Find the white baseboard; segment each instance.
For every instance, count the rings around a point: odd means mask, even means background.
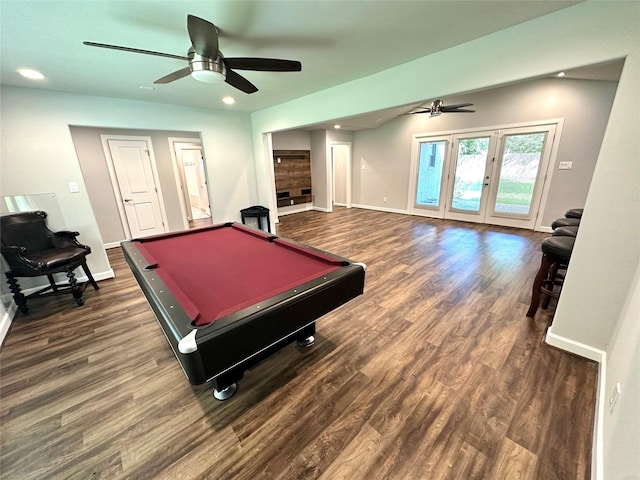
[[[541,226],[534,228],[534,231],[548,233],[553,233],[553,229],[550,227],[544,226]]]
[[[563,350],[594,361],[598,363],[598,377],[596,397],[594,429],[593,434],[591,476],[592,480],[604,480],[603,457],[603,435],[604,407],[606,404],[605,391],[606,379],[606,352],[591,346],[583,344],[559,335],[552,333],[552,325],[547,331],[545,339],[545,343]]]
[[[108,249],[116,248],[121,246],[121,244],[118,240],[118,242],[112,242],[104,244],[103,246],[105,250]]]
[[[383,207],[375,206],[371,206],[359,204],[352,204],[353,209],[354,208],[358,208],[371,210],[380,211],[391,213],[395,213],[408,215],[410,213],[406,210],[402,209],[395,209]]]
[[[1,348],[7,333],[17,310],[15,302],[11,301],[11,303],[8,303],[8,309],[2,309],[3,314],[0,320],[0,348]]]
[[[601,363],[603,362],[606,354],[604,351],[596,348],[567,338],[556,334],[552,332],[553,325],[547,331],[545,339],[545,343],[563,350],[591,360]]]
[[[278,217],[287,215],[291,214],[300,213],[306,211],[313,210],[314,208],[311,203],[305,203],[303,204],[299,204],[291,206],[278,207],[277,212]]]

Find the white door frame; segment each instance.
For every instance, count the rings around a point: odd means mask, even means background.
[[[202,149],[202,144],[201,139],[193,138],[169,137],[168,136],[169,148],[172,160],[172,164],[176,183],[176,187],[179,193],[179,203],[182,215],[183,229],[189,229],[188,208],[185,197],[186,191],[186,185],[184,185],[183,178],[184,173],[180,164],[180,160],[177,155],[176,150],[178,144],[190,144],[199,146],[204,160],[204,153]],[[207,195],[210,206],[211,204],[211,194],[209,190],[209,185],[208,172],[205,164],[205,179],[207,187]]]
[[[409,190],[410,194],[408,199],[407,210],[411,215],[439,218],[444,218],[445,202],[446,197],[447,181],[449,169],[449,153],[451,148],[452,138],[452,134],[440,135],[413,135],[413,139],[411,149],[411,162],[410,167]],[[442,173],[440,181],[440,195],[438,207],[422,206],[416,204],[416,198],[418,182],[418,171],[420,152],[420,145],[423,141],[434,142],[442,141],[446,143],[443,161]]]
[[[156,189],[158,195],[161,217],[166,229],[168,229],[168,222],[161,187],[159,180],[159,176],[152,144],[151,136],[131,136],[123,135],[101,134],[100,136],[110,178],[112,188],[118,209],[120,220],[126,239],[131,239],[132,235],[128,223],[126,213],[124,209],[124,200],[121,194],[110,149],[108,143],[109,140],[134,141],[142,141],[146,143],[149,151],[149,156]]]
[[[333,208],[335,189],[335,170],[333,160],[333,145],[346,146],[347,148],[347,153],[344,168],[345,166],[345,200],[346,208],[352,208],[352,183],[351,179],[352,173],[351,169],[352,161],[352,142],[344,142],[332,141],[330,144],[330,152],[331,183],[330,181],[331,188],[330,197],[331,208]]]
[[[439,209],[417,208],[415,204],[420,143],[424,141],[432,141],[450,139],[447,148],[445,164],[443,168],[443,177],[450,174],[453,161],[453,136],[470,135],[480,132],[509,130],[526,127],[539,127],[547,125],[555,125],[555,134],[551,140],[551,150],[546,164],[541,164],[539,175],[542,179],[539,192],[536,192],[537,204],[532,203],[532,227],[527,227],[537,231],[545,230],[542,226],[542,214],[546,206],[549,190],[555,168],[564,121],[562,117],[543,120],[465,129],[441,132],[434,132],[414,134],[412,138],[410,172],[407,206],[407,211],[411,214],[445,219],[447,204],[450,200],[449,193],[444,187],[449,181],[444,181],[441,190],[441,200]],[[452,218],[449,214],[446,218]],[[498,225],[502,223],[491,223]]]

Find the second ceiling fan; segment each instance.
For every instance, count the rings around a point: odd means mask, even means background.
[[[443,101],[439,99],[433,101],[429,107],[419,107],[415,110],[408,113],[413,114],[419,114],[428,113],[432,116],[437,116],[443,113],[474,113],[476,110],[465,109],[464,107],[472,106],[472,103],[463,103],[451,105],[445,105]]]
[[[225,58],[220,51],[218,39],[219,31],[215,25],[201,18],[191,15],[187,15],[187,29],[192,45],[189,49],[186,57],[165,53],[120,46],[85,41],[84,44],[90,46],[158,56],[188,61],[188,66],[160,78],[153,83],[160,84],[166,84],[190,75],[197,80],[209,83],[213,83],[222,78],[228,84],[248,94],[258,91],[257,87],[234,70],[270,71],[275,72],[290,72],[301,71],[302,67],[300,61],[265,58],[242,57],[234,58]]]

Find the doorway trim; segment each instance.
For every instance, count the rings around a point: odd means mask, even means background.
[[[418,160],[419,146],[420,142],[430,139],[439,140],[446,140],[450,149],[453,137],[458,136],[470,135],[477,133],[495,132],[497,134],[504,130],[551,125],[555,125],[555,134],[552,140],[551,149],[549,153],[548,162],[539,173],[541,180],[539,197],[532,215],[533,219],[532,226],[527,228],[536,231],[547,231],[548,229],[542,226],[543,213],[548,199],[549,189],[555,169],[563,126],[564,118],[552,118],[542,120],[521,122],[483,127],[481,126],[471,128],[455,130],[435,132],[417,133],[412,135],[411,156],[409,185],[407,201],[407,212],[411,215],[439,218],[446,218],[444,203],[437,208],[418,208],[414,206],[417,184]],[[448,161],[442,177],[451,175],[450,170],[451,166]],[[450,181],[443,178],[442,186]]]
[[[333,209],[335,197],[335,168],[333,158],[333,146],[347,146],[347,153],[345,163],[345,198],[346,208],[352,208],[352,171],[351,167],[352,163],[352,142],[347,142],[331,141],[329,150],[330,158],[329,156],[330,166],[330,183],[331,189],[330,196],[331,208]]]
[[[150,136],[135,136],[111,134],[101,134],[100,137],[106,161],[113,193],[116,201],[119,217],[126,239],[131,239],[132,236],[124,209],[124,200],[121,194],[110,149],[108,143],[109,140],[133,141],[142,141],[147,144],[149,151],[150,164],[152,169],[153,178],[159,202],[159,205],[162,221],[167,229],[168,223],[157,166],[151,138]]]
[[[179,166],[179,160],[176,153],[176,146],[179,144],[196,144],[200,146],[203,159],[205,174],[205,180],[207,187],[207,197],[210,206],[211,204],[211,195],[209,189],[209,185],[208,172],[206,168],[206,162],[204,162],[204,154],[202,151],[202,142],[200,138],[176,137],[168,137],[169,148],[172,161],[172,166],[177,190],[179,193],[179,204],[182,216],[183,228],[188,230],[189,226],[189,218],[185,197],[185,190],[186,186],[183,181],[183,172],[180,171]],[[213,222],[213,215],[210,216]]]

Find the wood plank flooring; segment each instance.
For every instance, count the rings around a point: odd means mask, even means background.
[[[292,344],[246,373],[235,396],[225,403],[214,400],[209,386],[190,387],[118,249],[108,251],[117,278],[100,282],[100,291],[86,290],[86,305],[76,308],[67,296],[31,301],[28,316],[17,315],[0,352],[0,476],[4,479],[377,479],[426,480],[449,479],[589,479],[597,365],[543,344],[544,332],[552,320],[552,310],[538,312],[534,320],[526,317],[532,281],[540,262],[541,233],[356,209],[339,209],[335,213],[307,212],[280,218],[279,234],[368,264],[364,295],[317,321],[316,345],[303,351]]]

